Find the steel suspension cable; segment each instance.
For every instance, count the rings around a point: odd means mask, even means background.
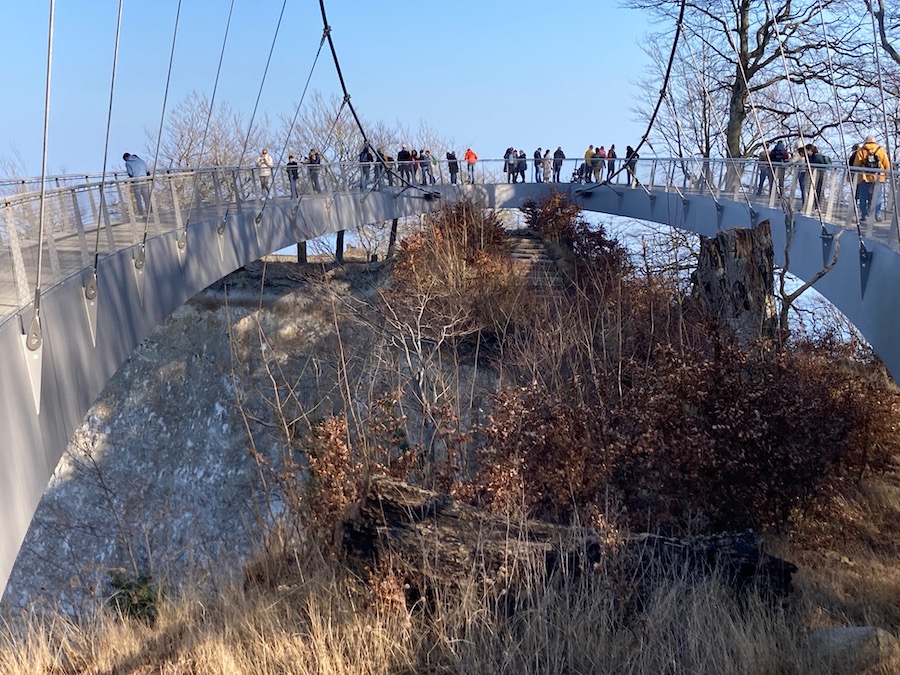
[[[676,29],[668,62],[660,92],[656,105],[647,126],[646,130],[637,146],[633,149],[636,154],[648,138],[652,127],[655,121],[663,102],[669,83],[678,45],[683,31],[683,20],[686,8],[686,0],[682,0],[678,18],[676,22]]]
[[[154,158],[150,181],[150,204],[145,205],[145,220],[140,252],[135,264],[143,266],[143,257],[146,246],[150,219],[152,199],[161,142],[165,119],[169,89],[170,85],[181,10],[182,0],[178,1],[172,41],[162,108]]]
[[[777,14],[771,4],[771,0],[765,0],[767,9],[772,15],[772,25],[778,44],[779,53],[785,73],[797,123],[800,142],[804,148],[803,162],[809,182],[809,189],[814,196],[816,192],[815,186],[812,181],[812,167],[805,149],[806,143],[803,133],[802,120],[795,90],[791,85],[790,72],[784,48],[784,40],[781,33]],[[792,216],[793,210],[793,195],[787,196],[782,193],[782,203],[786,212],[790,209]],[[824,231],[824,221],[816,199],[816,208],[820,226]],[[856,220],[856,227],[861,247],[864,248],[860,226],[858,217]]]
[[[886,154],[890,161],[891,154],[890,149],[890,138],[886,107],[882,69],[880,55],[879,43],[877,39],[874,39],[873,44],[877,69],[883,121],[885,132],[884,138]],[[895,172],[890,170],[889,175],[891,181],[891,185],[894,219],[897,215],[897,201]],[[870,11],[869,11],[872,27],[873,37],[877,34],[874,9],[868,2]],[[898,230],[898,236],[900,236],[900,230]]]
[[[347,103],[343,101],[336,114],[333,122],[329,131],[320,147],[324,149],[329,145],[337,127],[346,104]],[[302,198],[308,195],[310,190],[314,187],[311,178],[305,182],[302,190],[298,192],[298,200],[293,209],[297,209]],[[270,200],[267,200],[263,205],[260,211],[256,216],[255,221],[258,225],[262,220],[263,214]],[[318,166],[321,171],[323,167],[327,167],[327,164],[318,164],[320,165],[307,164],[307,169],[311,171],[317,169],[312,169],[313,166]],[[321,159],[321,152],[318,157]],[[299,164],[297,169],[299,172]]]
[[[109,140],[110,136],[116,77],[124,0],[119,0],[117,23],[114,45],[114,49],[106,130],[104,146],[104,151],[100,189],[101,208],[106,208],[105,201],[105,190],[108,161]],[[95,248],[93,260],[91,280],[85,291],[90,300],[96,293],[97,274],[99,259],[100,233],[103,220],[98,218],[95,240]]]
[[[633,153],[637,154],[639,150],[647,140],[665,97],[675,58],[677,48],[680,38],[682,32],[683,20],[686,8],[686,0],[681,0],[679,14],[676,23],[676,30],[672,45],[659,96],[644,133],[638,145],[633,149]],[[619,175],[628,165],[628,158],[622,166],[604,181],[603,185],[610,186],[610,180],[614,177]],[[320,4],[324,1],[320,0]]]
[[[294,115],[289,126],[285,141],[281,149],[276,165],[280,167],[290,144],[291,136],[295,127],[310,84],[316,67],[326,40],[326,35],[324,31],[307,78],[299,101],[296,106]],[[261,210],[256,219],[257,223],[261,221],[262,215],[268,205],[268,199],[263,205]],[[343,103],[337,114],[333,129],[336,127],[337,121],[343,108]],[[303,194],[306,193],[307,187],[304,187]],[[303,196],[298,193],[298,199]]]
[[[821,0],[817,1],[820,17],[820,23],[826,47],[826,52],[831,82],[831,88],[834,98],[835,110],[839,117],[838,129],[841,145],[842,158],[848,157],[846,140],[844,130],[844,123],[836,82],[832,57],[829,48],[830,42],[824,18],[824,13]]]
[[[324,31],[317,51],[303,89],[293,117],[289,126],[287,135],[279,156],[278,162],[279,166],[285,154],[288,150],[290,143],[291,136],[295,127],[313,75],[319,59],[326,40],[326,35]]]
[[[668,110],[675,123],[679,139],[684,136],[680,119],[674,104],[671,100],[671,96],[667,94],[665,98]],[[710,194],[715,204],[719,205],[718,197],[712,187],[706,172],[704,170],[701,174],[704,181],[709,188]],[[682,153],[673,147],[667,136],[666,141],[671,153],[676,156]],[[675,185],[676,191],[682,199],[686,199],[684,193]],[[685,163],[682,160],[682,171],[684,174],[687,170],[684,166]],[[675,168],[673,163],[673,181]],[[678,144],[681,145],[680,139]]]
[[[698,68],[700,82],[714,119],[718,132],[725,141],[725,147],[727,152],[727,131],[726,126],[718,112],[718,108],[713,101],[709,88],[707,87],[705,74],[702,70]],[[704,183],[706,184],[715,203],[719,205],[718,197],[715,193],[707,171],[703,170],[701,173]],[[699,64],[691,43],[686,37],[684,41],[688,48],[692,63]],[[752,208],[749,198],[745,193],[745,199]],[[678,122],[678,117],[676,112],[676,125]]]
[[[261,97],[269,69],[285,11],[287,0],[284,0],[281,8],[266,62],[254,106],[248,126],[246,135],[241,150],[238,163],[237,171],[240,172],[252,132]],[[220,234],[224,231],[225,224],[231,209],[227,207],[226,212],[218,229]]]
[[[42,160],[38,240],[38,256],[34,299],[33,314],[27,335],[26,344],[27,348],[33,351],[38,349],[42,343],[40,323],[40,303],[42,279],[43,247],[44,237],[46,185],[51,83],[53,35],[54,29],[55,7],[55,0],[50,0],[46,75],[42,151]]]
[[[202,165],[203,159],[205,152],[208,133],[214,109],[218,86],[226,47],[229,34],[235,0],[231,0],[230,6],[227,18],[226,25],[210,101],[203,133],[198,157],[194,172],[194,186],[193,188],[195,196],[197,191],[199,182],[199,170]],[[192,215],[195,198],[191,198],[189,206],[188,213],[183,230],[185,237],[187,233]]]
[[[344,97],[344,101],[351,112],[362,137],[364,144],[372,148],[361,121],[351,101],[350,95],[343,76],[335,46],[331,34],[332,29],[328,23],[325,7],[324,0],[319,0],[320,9],[323,22],[323,29],[328,41],[333,60]],[[406,184],[407,188],[411,188],[425,193],[426,198],[432,192],[404,178],[387,165],[380,152],[374,153],[377,164],[381,164],[387,174],[397,177],[401,184]]]
[[[740,51],[729,32],[728,42],[734,52],[742,83],[747,91],[747,100],[765,149],[766,145],[764,131],[758,109],[753,100],[752,91],[741,56]],[[785,74],[798,122],[798,127],[802,141],[802,129],[799,124],[799,109],[793,89],[790,85],[790,75],[777,22],[777,16],[768,0],[766,0],[766,10],[773,15],[773,25],[778,42],[781,58],[785,68]],[[791,219],[793,212],[793,204],[789,202],[783,190],[779,190],[779,195],[783,209],[787,215],[789,211]],[[776,175],[776,168],[769,152],[766,152],[766,163],[774,182]],[[719,0],[723,15],[728,14],[723,0]],[[824,223],[817,205],[817,213],[822,228],[824,231]],[[810,163],[806,160],[807,169],[810,170]]]

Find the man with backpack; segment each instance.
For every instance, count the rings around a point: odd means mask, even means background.
[[[859,173],[857,177],[856,198],[859,208],[860,221],[866,221],[872,201],[876,196],[876,189],[882,190],[886,177],[886,171],[891,168],[890,161],[885,150],[876,142],[874,136],[869,135],[852,158],[852,166],[869,170]],[[876,221],[880,220],[881,215],[876,207]]]

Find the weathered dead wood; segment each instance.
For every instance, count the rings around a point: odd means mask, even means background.
[[[716,324],[723,334],[733,338],[741,345],[748,346],[760,339],[771,339],[776,337],[778,327],[774,291],[774,253],[770,223],[767,219],[752,229],[737,228],[720,231],[714,238],[701,237],[698,267],[693,277],[695,292],[705,312]]]
[[[797,567],[764,551],[760,537],[751,531],[679,540],[650,534],[619,537],[612,541],[593,530],[569,528],[536,521],[508,521],[444,496],[388,478],[375,477],[366,495],[342,525],[342,542],[346,555],[376,569],[388,567],[404,576],[423,595],[428,585],[446,586],[474,579],[503,587],[514,585],[521,573],[549,575],[561,570],[576,576],[613,570],[623,579],[659,579],[659,574],[680,577],[707,577],[718,573],[736,589],[758,584],[779,598],[791,592],[791,577]]]

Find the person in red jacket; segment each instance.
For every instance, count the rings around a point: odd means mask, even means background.
[[[467,148],[464,158],[467,164],[468,176],[469,182],[473,184],[475,183],[475,165],[478,160],[476,153],[471,148]]]

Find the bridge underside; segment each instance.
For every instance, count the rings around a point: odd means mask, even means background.
[[[34,513],[67,443],[104,387],[141,340],[189,298],[245,264],[291,244],[360,225],[414,215],[437,208],[441,200],[426,200],[409,190],[402,195],[386,190],[371,193],[363,200],[360,194],[316,195],[295,203],[278,199],[268,202],[259,225],[255,223],[259,210],[249,203],[231,205],[223,234],[217,231],[225,209],[204,211],[189,227],[186,248],[178,247],[178,233],[173,232],[148,240],[143,270],[135,268],[136,247],[102,258],[98,270],[98,292],[93,309],[85,299],[86,272],[68,278],[42,295],[41,315],[44,344],[39,363],[23,345],[23,324],[31,315],[25,312],[0,324],[0,352],[3,356],[0,383],[0,467],[0,509],[3,525],[0,535],[0,591],[4,587]],[[676,193],[653,193],[621,186],[597,186],[586,192],[577,184],[531,184],[433,187],[446,201],[468,194],[490,208],[518,208],[524,200],[544,196],[553,188],[570,193],[585,210],[662,223],[712,237],[719,228],[744,227],[771,218],[777,262],[783,265],[785,234],[783,211],[750,205],[724,200],[717,206],[710,196],[691,196],[686,200]],[[871,257],[864,294],[857,234],[843,230],[840,239],[840,256],[834,269],[816,284],[816,288],[848,316],[880,354],[895,377],[900,371],[900,312],[896,312],[900,285],[900,257],[884,245],[866,241]],[[801,278],[811,278],[834,253],[836,243],[822,239],[819,221],[798,214],[791,252],[791,272]],[[38,373],[40,387],[32,386],[32,373]],[[33,392],[39,392],[39,413]]]

